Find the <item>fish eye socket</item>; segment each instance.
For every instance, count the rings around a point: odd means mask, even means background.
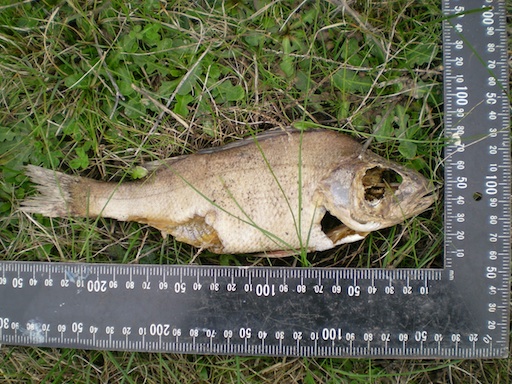
[[[370,204],[375,205],[385,196],[386,192],[390,191],[393,193],[398,189],[403,180],[401,175],[389,168],[385,168],[377,166],[367,170],[362,178],[362,182],[364,189],[365,200],[369,202]]]

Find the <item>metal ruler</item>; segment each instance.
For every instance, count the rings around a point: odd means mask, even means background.
[[[252,355],[392,357],[432,357],[483,358],[507,356],[509,336],[510,228],[510,172],[509,113],[505,8],[504,2],[481,0],[444,0],[443,11],[446,16],[443,33],[445,76],[445,133],[448,143],[445,150],[445,269],[400,269],[396,270],[136,265],[112,265],[71,263],[0,262],[0,341],[5,344],[116,350]]]

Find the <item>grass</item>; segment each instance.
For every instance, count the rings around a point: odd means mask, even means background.
[[[20,201],[34,190],[21,170],[26,163],[105,180],[139,177],[140,163],[190,153],[202,148],[216,146],[278,126],[318,126],[338,129],[364,141],[372,137],[371,150],[417,170],[435,182],[442,183],[442,171],[437,166],[442,158],[442,66],[440,5],[434,1],[349,2],[349,8],[342,9],[342,1],[206,1],[139,1],[16,1],[0,6],[0,200],[0,243],[4,260],[19,260],[181,264],[298,265],[372,267],[429,267],[442,265],[441,204],[403,225],[373,233],[363,242],[343,246],[333,251],[308,255],[308,259],[266,259],[250,255],[238,256],[203,253],[170,238],[162,239],[158,231],[137,224],[100,220],[30,218],[16,211]],[[488,361],[259,358],[224,356],[204,356],[4,347],[0,351],[0,373],[6,383],[108,382],[112,383],[167,382],[194,383],[357,383],[506,382],[511,373],[510,360]]]

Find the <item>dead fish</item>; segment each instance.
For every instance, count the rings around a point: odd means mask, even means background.
[[[363,151],[361,144],[348,136],[329,130],[273,131],[222,147],[162,161],[145,180],[122,183],[98,181],[83,177],[73,176],[31,165],[27,166],[27,174],[37,186],[39,194],[23,202],[20,210],[29,213],[37,213],[51,217],[76,216],[94,218],[98,216],[147,224],[160,230],[164,236],[170,234],[180,241],[217,253],[287,252],[296,253],[303,249],[310,251],[328,250],[340,244],[362,240],[369,232],[395,225],[426,210],[437,198],[428,180],[419,173],[389,161],[369,151]]]

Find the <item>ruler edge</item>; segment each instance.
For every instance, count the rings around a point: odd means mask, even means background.
[[[508,172],[504,171],[505,176],[508,176],[508,185],[502,189],[505,202],[502,206],[508,211],[508,226],[502,225],[503,233],[506,237],[503,249],[508,245],[508,251],[506,255],[506,260],[503,260],[503,265],[508,264],[508,278],[503,277],[503,282],[507,283],[508,288],[504,299],[507,303],[507,309],[502,309],[503,314],[502,318],[506,319],[506,323],[502,327],[504,345],[504,354],[495,358],[507,358],[512,354],[511,347],[511,343],[512,333],[510,333],[511,312],[510,305],[512,295],[510,287],[512,282],[512,258],[511,241],[512,201],[512,187],[510,184],[512,181],[512,158],[511,149],[512,147],[510,131],[511,116],[510,101],[511,96],[510,91],[508,56],[507,10],[506,5],[506,0],[495,0],[487,6],[493,9],[499,8],[500,12],[496,13],[500,25],[503,29],[499,38],[503,52],[503,67],[501,70],[492,72],[502,85],[500,88],[502,92],[500,99],[503,103],[503,107],[507,106],[507,112],[503,115],[503,127],[498,132],[502,137],[502,144],[505,143],[509,149],[504,152],[504,157],[508,164]],[[456,18],[455,14],[448,14],[449,6],[454,2],[450,0],[442,0],[441,5],[441,12],[443,16],[442,25],[443,55],[443,70],[446,70],[446,54],[445,37],[449,30],[454,29],[449,23],[450,20]],[[443,122],[444,138],[451,139],[446,129],[451,124],[447,124],[446,117],[444,113]],[[445,104],[447,99],[447,82],[443,80],[443,104]],[[447,147],[451,149],[452,153],[456,153],[457,147],[448,141],[445,147],[445,154]],[[444,254],[445,265],[443,270],[446,270],[446,253],[447,237],[445,232],[444,237],[444,245],[445,249]],[[444,227],[447,223],[446,216],[447,201],[445,193],[444,207],[445,211],[444,216]],[[452,160],[450,154],[445,163],[450,163]],[[446,171],[447,167],[445,164],[444,171],[446,181]],[[471,8],[470,11],[476,10],[480,8]],[[467,4],[462,2],[460,5]],[[507,123],[508,127],[504,126]],[[505,86],[509,84],[508,88]]]

